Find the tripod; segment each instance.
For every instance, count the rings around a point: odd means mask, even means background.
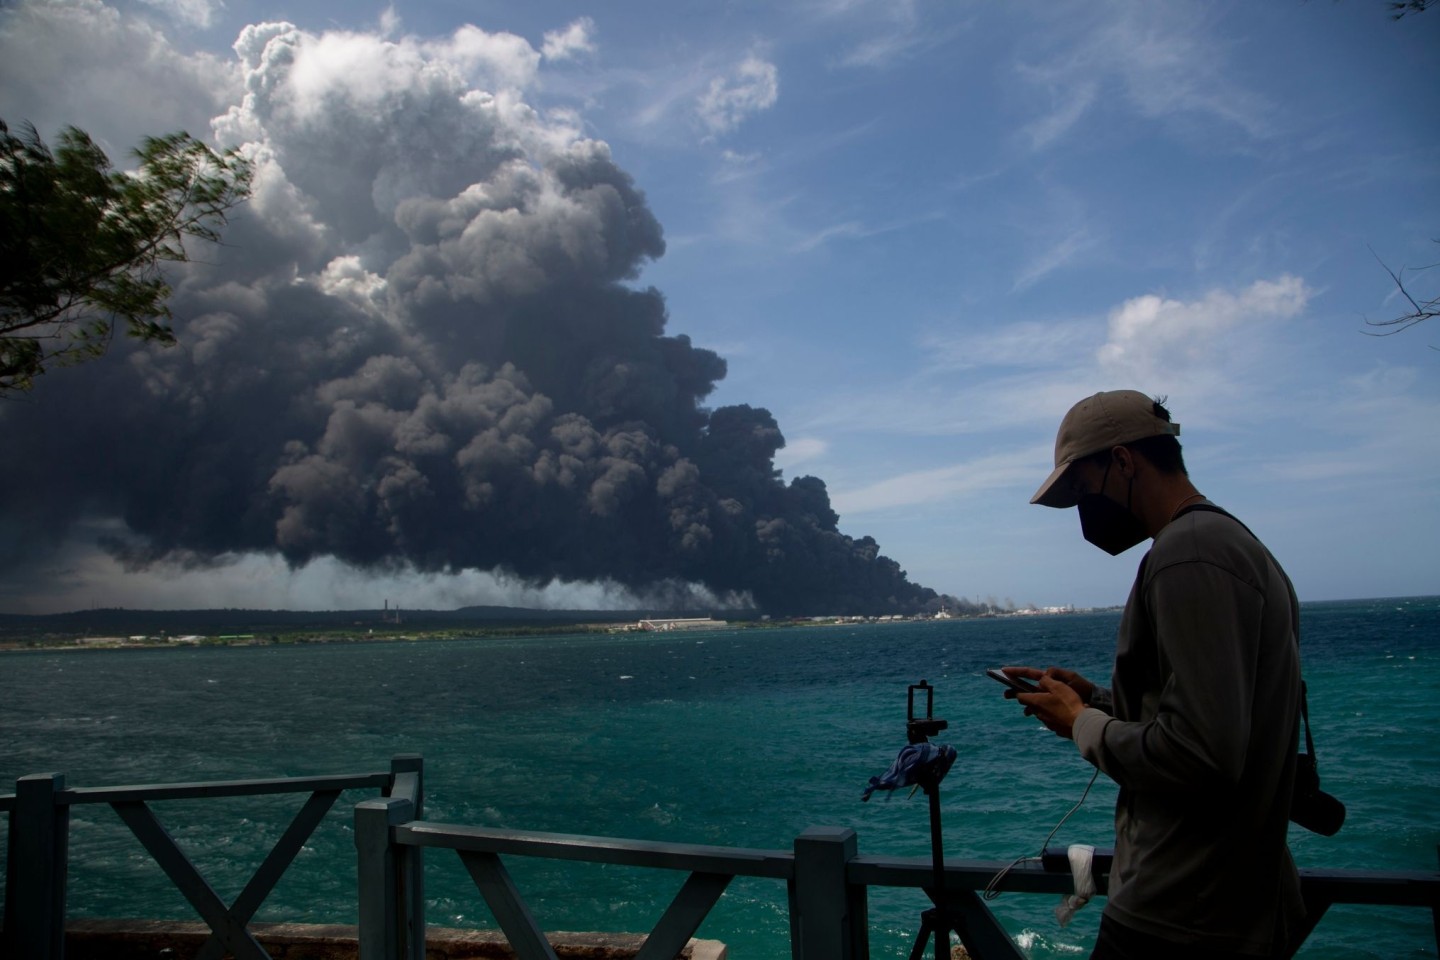
[[[926,891],[934,906],[921,912],[921,924],[908,960],[921,960],[932,933],[934,937],[934,960],[951,960],[950,933],[956,932],[972,960],[1024,960],[1023,954],[976,893],[969,889],[946,890],[941,824],[939,780],[944,774],[938,777],[918,776],[915,781],[926,793],[929,807],[932,859],[932,885]]]
[[[966,940],[962,917],[954,916],[946,904],[944,890],[944,867],[939,780],[927,778],[920,785],[927,796],[930,820],[933,890],[927,892],[935,905],[921,912],[921,925],[908,960],[921,960],[932,933],[935,939],[934,960],[951,960],[950,932],[958,932],[964,944]]]
[[[934,939],[934,960],[951,960],[950,933],[955,932],[973,960],[1024,960],[1023,954],[973,890],[946,891],[940,796],[940,783],[948,771],[954,754],[951,750],[949,757],[914,766],[910,771],[910,782],[920,787],[927,795],[932,859],[932,885],[926,891],[934,906],[921,912],[921,924],[908,960],[921,960],[932,935]],[[908,689],[907,733],[911,745],[927,743],[927,736],[945,729],[947,721],[933,718],[933,687],[924,680]],[[915,717],[914,696],[916,690],[922,690],[927,696],[924,718]]]

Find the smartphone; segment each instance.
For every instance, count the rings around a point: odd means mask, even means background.
[[[989,677],[1021,693],[1032,693],[1041,692],[1039,687],[1030,681],[1011,677],[998,668],[989,668],[986,672]]]

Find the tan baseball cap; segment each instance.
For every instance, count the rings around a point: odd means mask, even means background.
[[[1179,436],[1181,426],[1155,415],[1153,399],[1138,391],[1121,390],[1098,393],[1075,404],[1062,420],[1055,443],[1054,469],[1031,499],[1031,503],[1060,508],[1075,507],[1077,500],[1069,484],[1060,482],[1073,462],[1094,453],[1145,438],[1162,435]]]

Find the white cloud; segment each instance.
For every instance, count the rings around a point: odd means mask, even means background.
[[[588,17],[583,17],[574,21],[563,30],[546,32],[543,39],[542,54],[547,60],[562,60],[574,58],[584,53],[593,53],[596,49],[592,36],[595,26],[594,21]]]
[[[714,134],[721,134],[734,129],[750,116],[774,106],[778,98],[778,71],[775,65],[751,54],[725,76],[712,78],[708,88],[698,101],[696,109],[703,124]]]
[[[245,142],[244,154],[250,159],[252,172],[251,195],[246,210],[261,220],[270,232],[317,256],[327,242],[327,226],[317,218],[315,202],[289,181],[276,156],[276,151],[259,140],[264,134],[238,119],[230,130],[231,142]]]
[[[533,83],[541,55],[513,33],[489,33],[467,25],[440,39],[388,39],[376,34],[336,31],[315,35],[287,23],[246,26],[235,45],[249,94],[214,122],[216,135],[225,144],[244,144],[258,158],[254,206],[273,230],[333,237],[337,231],[357,239],[374,234],[405,198],[455,196],[522,151],[531,151],[541,161],[567,151],[576,141],[576,116],[562,111],[543,118],[520,98],[519,89]],[[323,228],[300,221],[320,208],[327,208]]]
[[[401,54],[390,66],[389,71],[397,81],[413,75],[423,78],[437,66],[422,64],[422,57],[435,59],[447,66],[458,66],[469,83],[485,87],[523,90],[533,85],[541,56],[524,38],[505,32],[491,33],[469,24],[458,28],[448,39],[418,43],[418,57],[409,48],[409,44],[402,45]]]
[[[1120,381],[1139,383],[1187,382],[1228,383],[1256,363],[1265,363],[1262,352],[1255,349],[1265,322],[1293,317],[1304,309],[1312,293],[1301,278],[1286,275],[1272,281],[1257,281],[1237,294],[1215,289],[1197,301],[1185,302],[1148,294],[1127,301],[1110,313],[1108,339],[1095,354],[1099,367]]]
[[[363,268],[360,256],[344,255],[333,258],[314,280],[314,286],[324,294],[343,300],[372,316],[384,317],[383,298],[388,285],[384,278]]]
[[[773,461],[776,468],[788,473],[801,464],[823,457],[829,450],[829,442],[815,437],[803,437],[796,439],[788,440],[785,447],[778,451]]]

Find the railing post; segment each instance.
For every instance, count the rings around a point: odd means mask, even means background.
[[[416,960],[424,960],[426,953],[426,932],[423,872],[424,849],[419,847],[405,846],[393,850],[397,880],[401,887],[398,895],[407,898],[409,904],[404,908],[408,923],[406,932],[410,957]],[[410,821],[424,818],[423,756],[419,754],[401,754],[393,757],[391,762],[392,780],[391,796],[411,803]]]
[[[4,956],[32,960],[62,960],[64,953],[65,900],[68,863],[69,806],[58,804],[56,794],[65,787],[64,774],[52,773],[20,777],[16,782],[16,794],[9,825],[7,879],[5,897]]]
[[[413,805],[414,819],[423,819],[423,756],[419,754],[398,754],[391,758],[391,787],[386,796],[410,800]]]
[[[400,855],[392,841],[392,828],[412,820],[413,806],[408,799],[392,798],[360,802],[355,809],[355,839],[357,850],[359,960],[424,960],[423,948],[418,955],[413,952],[414,928],[418,923],[420,943],[424,941],[423,914],[417,918],[412,912],[412,902],[402,871],[406,858]]]
[[[864,888],[852,889],[846,881],[846,865],[857,855],[858,843],[856,832],[851,828],[810,827],[795,840],[794,887],[792,894],[792,956],[797,960],[867,960],[866,903]]]

